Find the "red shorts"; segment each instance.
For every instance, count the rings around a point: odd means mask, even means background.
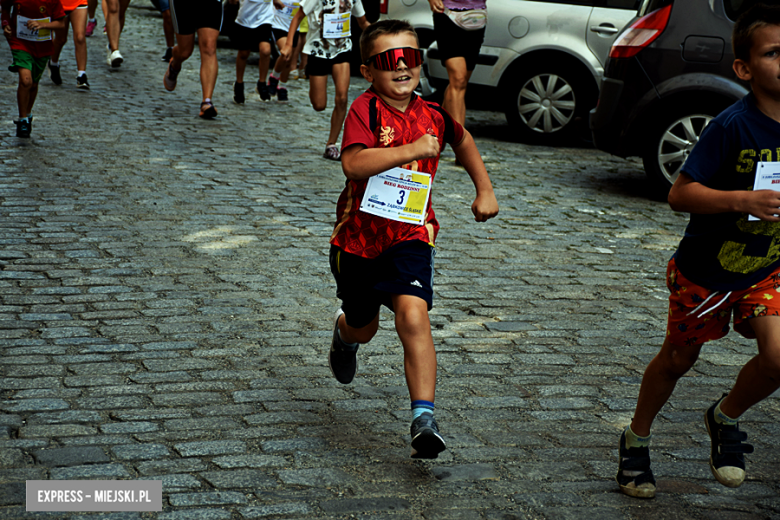
[[[759,283],[746,289],[731,291],[713,291],[697,285],[687,279],[677,268],[675,260],[670,259],[667,269],[667,286],[670,290],[668,318],[666,336],[671,344],[679,346],[700,344],[722,338],[728,334],[731,316],[733,311],[734,330],[746,338],[752,339],[756,337],[751,325],[746,321],[759,316],[780,315],[780,267]]]

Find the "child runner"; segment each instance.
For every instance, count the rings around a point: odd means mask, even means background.
[[[271,47],[271,24],[274,14],[274,7],[271,0],[243,0],[236,19],[235,36],[239,50],[236,59],[236,80],[234,84],[233,100],[238,104],[243,104],[245,100],[243,80],[248,58],[252,51],[259,50],[259,78],[255,90],[264,102],[271,100],[266,79],[270,63]]]
[[[217,41],[222,25],[223,10],[220,0],[169,0],[177,43],[173,50],[171,59],[163,79],[164,88],[169,91],[175,90],[179,73],[183,64],[193,54],[196,34],[201,58],[200,75],[202,94],[199,117],[210,120],[217,116],[217,111],[213,104],[212,99],[218,75],[218,61],[216,53]]]
[[[282,102],[288,102],[288,95],[286,84],[290,75],[291,69],[295,67],[297,55],[294,51],[286,60],[282,55],[277,59],[273,70],[270,74],[268,88],[271,96],[277,96],[277,101]],[[283,7],[275,9],[272,25],[272,31],[278,49],[281,50],[285,45],[290,24],[295,14],[299,11],[300,5],[300,0],[282,0]],[[299,37],[299,30],[293,38],[292,49],[297,48]]]
[[[102,5],[106,26],[106,34],[108,39],[106,60],[109,67],[114,68],[120,67],[124,60],[122,55],[119,50],[120,37],[125,25],[126,13],[131,0],[102,0]]]
[[[68,34],[68,20],[73,28],[73,37],[77,69],[76,86],[81,89],[90,89],[86,73],[87,61],[86,28],[88,13],[87,0],[61,0],[66,16],[65,26],[62,30],[54,30],[53,51],[49,64],[50,76],[55,85],[60,85],[62,81],[60,72],[59,59],[62,49],[67,42]]]
[[[0,18],[4,34],[10,46],[13,60],[9,70],[13,72],[18,72],[19,80],[17,91],[17,99],[19,119],[14,121],[17,127],[16,137],[29,138],[32,130],[32,109],[37,95],[39,83],[52,52],[51,30],[65,28],[65,13],[60,0],[0,0]],[[13,14],[10,12],[13,5]]]
[[[327,75],[332,74],[336,91],[334,108],[331,117],[330,132],[323,157],[334,160],[339,160],[340,152],[336,144],[347,110],[350,75],[349,57],[352,44],[350,37],[350,13],[356,17],[361,28],[365,30],[369,26],[361,0],[302,0],[300,9],[291,20],[287,41],[280,53],[286,61],[291,57],[295,32],[304,16],[308,18],[309,30],[303,52],[309,55],[306,73],[310,83],[309,94],[313,108],[317,111],[323,111],[327,105]]]
[[[373,85],[352,104],[345,124],[342,163],[348,182],[337,203],[337,222],[331,238],[330,263],[342,304],[335,317],[333,336],[328,360],[334,377],[343,384],[351,383],[356,373],[358,346],[371,340],[377,332],[381,304],[394,311],[396,330],[403,345],[405,374],[412,406],[411,443],[413,458],[435,458],[446,448],[433,415],[437,366],[428,313],[432,305],[434,244],[439,226],[426,194],[433,184],[441,148],[449,143],[469,174],[476,189],[472,210],[476,221],[484,222],[498,214],[498,206],[488,174],[471,135],[437,104],[424,101],[412,92],[419,82],[422,57],[415,31],[407,21],[385,20],[371,25],[361,36],[362,75]],[[377,185],[394,182],[392,190],[384,191]]]
[[[734,314],[734,329],[744,337],[757,339],[758,354],[745,364],[730,392],[717,400],[705,412],[704,421],[711,440],[710,467],[716,479],[727,487],[740,487],[745,477],[745,454],[754,451],[738,424],[739,416],[780,388],[780,262],[775,237],[780,236],[780,192],[764,189],[753,190],[758,163],[780,160],[780,6],[756,5],[739,18],[733,29],[734,70],[738,78],[751,84],[752,92],[713,119],[706,127],[668,195],[671,208],[692,214],[685,234],[667,268],[667,286],[671,292],[666,337],[661,349],[645,370],[633,419],[620,436],[617,481],[625,494],[649,499],[655,495],[655,481],[650,465],[649,449],[652,422],[672,393],[677,381],[693,366],[704,343],[724,337],[728,333],[730,317]],[[751,222],[749,214],[761,219]]]

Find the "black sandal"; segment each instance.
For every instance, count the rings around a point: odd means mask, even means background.
[[[211,102],[201,102],[199,117],[206,119],[214,119],[217,115],[217,111]]]

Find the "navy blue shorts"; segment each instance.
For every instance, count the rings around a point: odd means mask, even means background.
[[[378,313],[382,305],[393,311],[392,295],[402,294],[416,296],[426,301],[428,310],[432,309],[434,264],[435,248],[423,241],[415,240],[396,245],[387,250],[378,257],[371,259],[348,253],[335,246],[331,246],[329,258],[331,270],[337,283],[337,297],[341,299],[346,321],[349,326],[355,328],[362,328],[371,323]]]

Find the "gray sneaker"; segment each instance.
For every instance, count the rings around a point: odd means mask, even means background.
[[[336,380],[343,384],[349,384],[354,379],[357,369],[357,360],[356,355],[359,345],[352,347],[345,345],[339,336],[338,327],[338,322],[341,315],[345,313],[340,307],[336,313],[334,320],[334,328],[332,341],[328,356],[328,361],[330,369]]]
[[[432,414],[424,413],[414,420],[411,425],[411,444],[412,450],[411,457],[421,459],[436,459],[440,453],[446,449],[445,441],[440,434],[436,421]]]

